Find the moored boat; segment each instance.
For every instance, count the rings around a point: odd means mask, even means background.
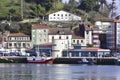
[[[31,57],[27,57],[27,62],[29,63],[33,63],[46,64],[52,64],[54,62],[54,58],[50,57],[46,57],[36,56],[29,56]]]
[[[82,61],[78,61],[78,64],[85,64],[90,65],[95,64],[94,61],[89,61],[85,58],[84,58],[82,59],[80,60]]]

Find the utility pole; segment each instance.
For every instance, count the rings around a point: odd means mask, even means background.
[[[21,17],[23,20],[23,9],[24,5],[23,7],[24,2],[25,1],[21,0]]]
[[[112,0],[112,9],[111,18],[113,18],[114,14],[114,8],[115,0]]]

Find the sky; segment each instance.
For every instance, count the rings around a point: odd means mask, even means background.
[[[120,0],[115,0],[115,5],[117,9],[115,10],[116,14],[120,14],[120,5],[119,7],[120,3]],[[112,0],[107,0],[108,3],[112,3]],[[63,2],[68,2],[70,0],[63,0]],[[75,0],[77,1],[79,0]]]

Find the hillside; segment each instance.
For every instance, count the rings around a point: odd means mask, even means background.
[[[36,1],[38,0],[34,0],[28,1],[30,0],[24,0],[23,5],[23,17],[25,18],[29,18],[40,17],[46,14],[50,13],[63,9],[64,5],[62,2],[55,2],[57,1],[43,3],[44,1],[42,3],[42,1],[38,3]],[[21,9],[21,0],[0,0],[0,20],[5,19],[9,20],[11,15],[13,21],[15,20],[13,19],[19,18],[20,21]]]
[[[19,11],[20,13],[20,0],[0,0],[0,17],[4,16],[2,17],[4,17],[9,15],[9,11],[10,9],[14,9],[18,15]]]

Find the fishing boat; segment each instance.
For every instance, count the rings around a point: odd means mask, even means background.
[[[41,54],[43,55],[40,55],[39,46],[38,47],[36,50],[36,56],[28,56],[27,59],[28,64],[29,63],[33,63],[46,64],[52,64],[54,62],[54,58],[52,57],[45,56],[47,55],[44,53]]]
[[[78,64],[85,64],[90,65],[94,64],[94,61],[89,61],[85,58],[82,58],[81,61],[78,61]]]
[[[29,56],[31,57],[27,57],[27,62],[29,63],[33,63],[46,64],[52,64],[54,62],[54,58],[50,57],[46,57],[36,56]]]

